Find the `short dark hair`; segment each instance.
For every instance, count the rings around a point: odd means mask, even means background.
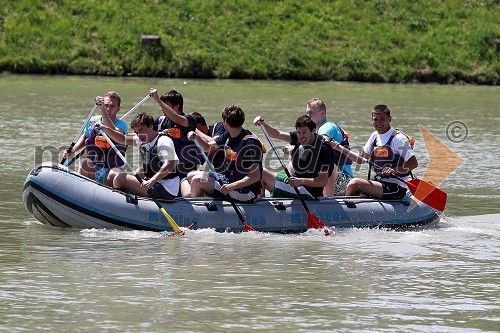
[[[205,118],[198,112],[191,112],[190,115],[193,116],[196,121],[197,125],[207,126],[207,124]]]
[[[306,115],[302,115],[297,119],[295,123],[295,127],[296,129],[299,127],[308,127],[309,129],[309,130],[313,131],[316,129],[316,125],[314,121],[312,120],[310,116]]]
[[[174,90],[171,90],[161,95],[160,100],[164,102],[164,103],[168,103],[172,105],[173,107],[178,106],[181,113],[183,113],[183,97],[178,91]]]
[[[392,115],[390,113],[390,109],[385,105],[379,104],[381,105],[376,105],[372,110],[372,114],[375,113],[383,113],[388,116]]]
[[[133,128],[140,125],[143,125],[147,127],[154,126],[154,119],[152,115],[143,111],[135,116],[131,123],[131,128]]]
[[[244,123],[245,119],[245,115],[243,111],[240,106],[236,105],[234,103],[230,105],[225,107],[222,112],[222,119],[226,121],[228,125],[234,128],[242,127]]]

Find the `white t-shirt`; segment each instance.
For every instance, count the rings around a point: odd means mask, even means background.
[[[401,133],[397,133],[394,137],[391,142],[391,146],[392,152],[399,155],[403,158],[405,162],[413,156],[415,155],[406,136]],[[376,131],[373,132],[367,142],[363,148],[363,151],[367,154],[371,154],[373,150],[373,143],[376,139],[376,146],[384,146],[388,142],[392,135],[395,129],[391,127],[386,133],[380,134]],[[387,182],[392,182],[397,184],[403,187],[407,188],[407,185],[393,177],[390,177],[382,179]],[[401,178],[407,180],[411,177],[407,176]]]
[[[149,153],[155,144],[157,140],[157,153],[159,158],[162,163],[169,161],[179,161],[178,157],[175,151],[174,143],[170,137],[163,135],[155,137],[155,139],[145,145],[147,153]],[[177,195],[179,190],[180,183],[180,179],[177,175],[177,177],[170,179],[162,179],[158,181],[169,193],[173,195]],[[136,137],[136,144],[139,148],[143,143]]]

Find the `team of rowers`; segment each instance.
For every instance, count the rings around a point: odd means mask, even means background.
[[[409,138],[402,132],[392,127],[390,109],[385,105],[376,105],[371,111],[371,120],[375,130],[364,146],[362,156],[354,155],[349,149],[348,135],[341,127],[326,118],[326,107],[324,102],[316,97],[307,102],[305,113],[295,121],[295,131],[282,131],[265,122],[261,116],[255,117],[254,124],[261,127],[270,137],[290,143],[282,150],[291,157],[287,167],[289,176],[285,173],[276,173],[263,167],[263,156],[267,149],[253,132],[244,128],[245,114],[240,106],[233,104],[226,106],[222,111],[222,121],[208,127],[203,115],[196,112],[188,114],[183,111],[183,96],[173,89],[160,96],[155,88],[151,88],[149,94],[162,109],[163,115],[156,118],[145,112],[137,113],[130,125],[134,133],[128,133],[128,124],[116,117],[120,110],[121,99],[117,92],[111,91],[94,99],[100,107],[101,115],[92,117],[86,125],[84,132],[66,157],[70,157],[84,147],[87,155],[80,162],[79,173],[100,183],[143,196],[148,196],[158,199],[171,199],[177,197],[196,197],[209,196],[223,198],[229,196],[237,202],[251,202],[265,195],[265,189],[274,197],[296,197],[299,193],[303,199],[315,199],[325,196],[344,195],[348,196],[361,195],[385,199],[400,199],[406,194],[407,188],[405,183],[393,177],[395,175],[407,180],[418,164]],[[118,155],[124,153],[128,145],[138,145],[142,164],[136,172],[140,178],[120,170],[125,163]],[[367,159],[373,162],[374,178],[354,178],[351,166],[352,162],[365,163]],[[210,172],[200,169],[203,163],[210,165]]]

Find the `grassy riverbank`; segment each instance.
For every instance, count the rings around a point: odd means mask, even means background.
[[[500,76],[500,1],[449,0],[398,1],[384,0],[362,1],[290,0],[286,1],[226,0],[119,1],[35,0],[4,0],[0,14],[0,71],[24,73],[77,74],[223,78],[337,80],[384,82],[420,82],[498,84]],[[161,46],[142,46],[139,38],[144,34],[161,36]]]

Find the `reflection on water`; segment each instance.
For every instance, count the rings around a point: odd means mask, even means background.
[[[163,331],[166,327],[173,331],[220,331],[228,329],[238,332],[253,330],[310,332],[318,330],[369,331],[427,332],[432,331],[494,331],[498,320],[498,255],[500,240],[499,215],[453,218],[441,222],[440,228],[414,232],[396,232],[380,230],[340,230],[333,238],[314,233],[298,235],[240,234],[223,234],[208,230],[194,231],[181,238],[151,232],[102,230],[62,231],[30,223],[22,233],[16,233],[22,246],[12,246],[13,238],[4,250],[17,260],[4,258],[0,276],[2,303],[8,305],[9,311],[0,315],[3,327],[34,328],[65,330],[71,322],[91,331]]]
[[[495,332],[500,319],[498,261],[500,231],[498,201],[499,158],[498,135],[498,87],[413,86],[336,83],[225,81],[188,80],[185,86],[181,80],[27,76],[1,76],[0,81],[0,111],[4,117],[0,125],[0,150],[2,186],[0,197],[0,330],[12,332],[28,331],[143,332],[185,331],[200,332],[229,331],[236,332],[262,331],[285,332],[339,331],[346,332]],[[195,231],[182,238],[151,232],[103,230],[67,230],[42,226],[30,218],[21,202],[22,183],[35,162],[36,148],[68,146],[92,106],[93,97],[111,89],[119,91],[123,99],[122,114],[145,96],[151,87],[180,90],[185,97],[186,110],[202,112],[210,123],[218,122],[223,106],[233,102],[240,103],[247,114],[247,127],[261,133],[249,122],[257,115],[263,115],[267,121],[285,130],[292,130],[294,120],[304,112],[306,100],[318,96],[327,102],[329,118],[336,120],[350,133],[352,146],[361,147],[372,130],[368,111],[377,103],[386,103],[393,109],[393,124],[417,138],[416,150],[421,164],[416,174],[422,176],[429,159],[417,125],[423,125],[464,159],[464,164],[440,185],[449,195],[447,217],[434,229],[403,232],[379,230],[340,230],[333,238],[311,233],[298,235],[222,234],[207,230]],[[469,135],[463,143],[451,144],[446,136],[446,126],[456,119],[468,125]],[[139,109],[159,115],[158,106],[149,102]],[[60,160],[46,149],[42,159]],[[366,175],[366,168],[360,168],[357,175]]]

